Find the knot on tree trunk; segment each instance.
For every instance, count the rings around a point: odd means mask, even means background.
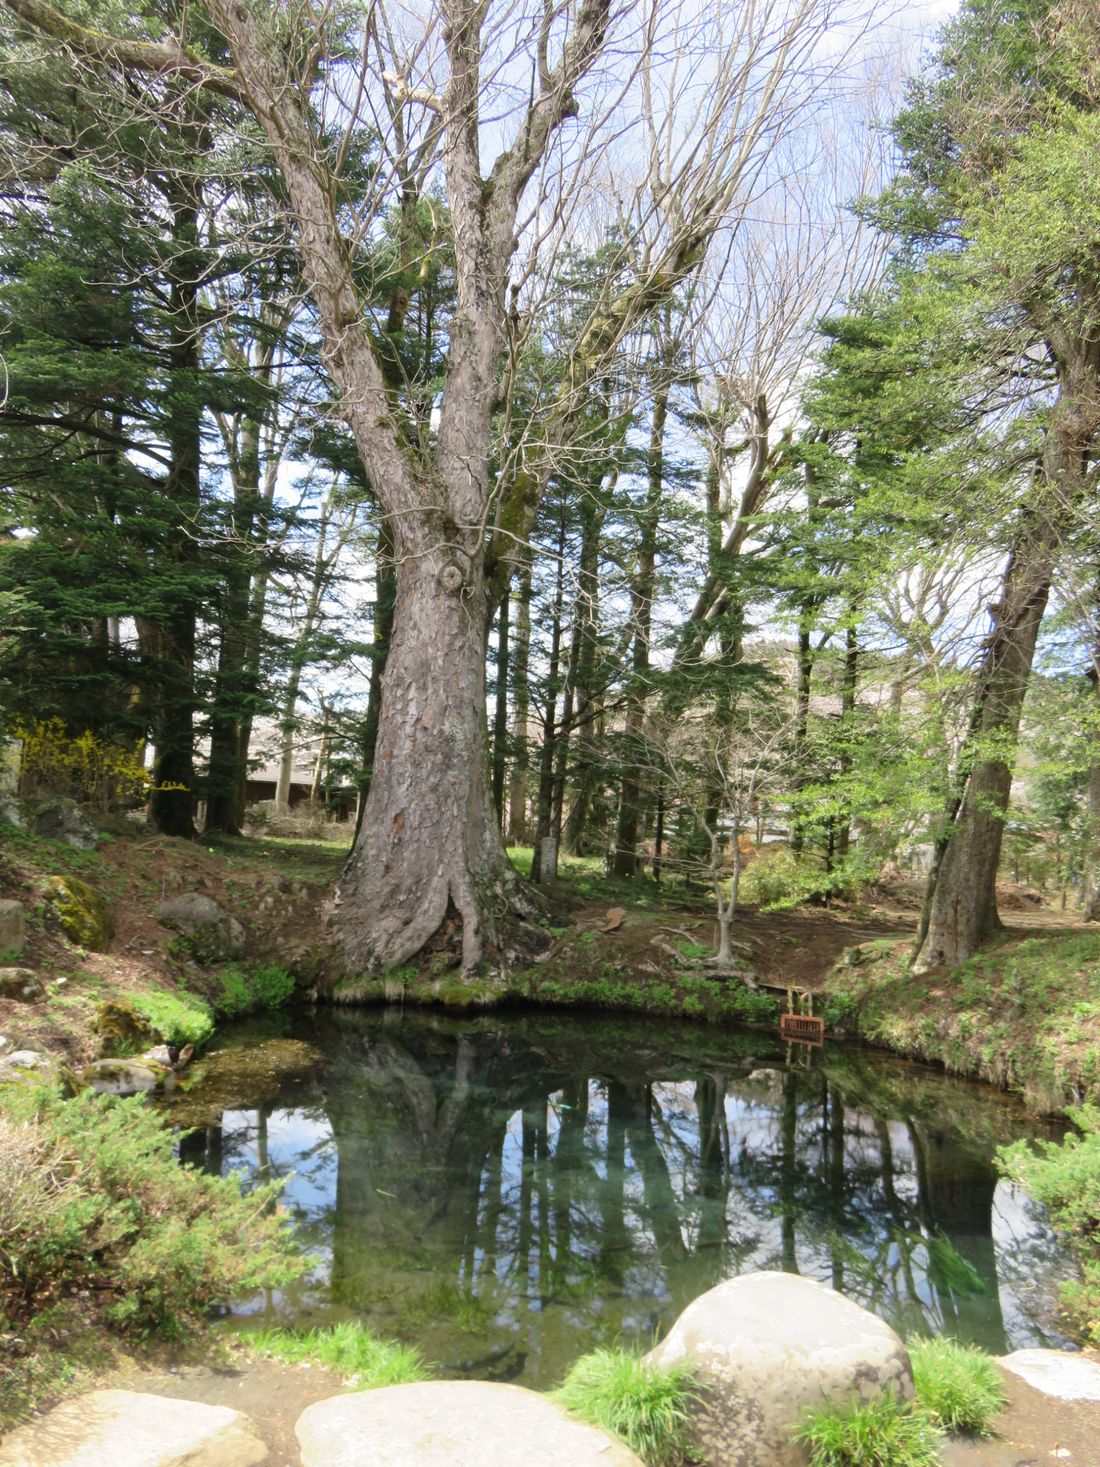
[[[463,587],[465,578],[460,567],[455,562],[447,562],[438,573],[438,582],[442,589],[449,594],[457,594]]]

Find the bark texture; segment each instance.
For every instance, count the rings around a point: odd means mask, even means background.
[[[971,735],[963,752],[965,782],[955,817],[943,841],[914,968],[917,974],[939,966],[953,967],[967,960],[1001,926],[996,905],[996,882],[1013,772],[1019,724],[1039,632],[1062,542],[1079,506],[1088,449],[1097,428],[1097,354],[1093,345],[1059,343],[1060,396],[1052,415],[1031,503],[1025,507],[1006,571],[1001,601],[990,608],[993,625],[985,646]]]
[[[518,900],[518,880],[503,851],[489,795],[485,731],[484,650],[485,580],[465,581],[446,558],[428,553],[398,562],[395,625],[385,672],[374,771],[361,830],[342,882],[340,943],[348,966],[365,971],[397,965],[421,950],[452,914],[460,918],[463,965],[471,967],[502,938],[497,923]]]

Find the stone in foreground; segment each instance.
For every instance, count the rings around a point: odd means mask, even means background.
[[[0,1442],[0,1467],[252,1467],[267,1460],[267,1449],[245,1417],[231,1409],[137,1392],[107,1390],[93,1392],[62,1404],[39,1420],[18,1429]]]
[[[576,1421],[546,1397],[517,1386],[471,1381],[446,1381],[394,1386],[331,1398],[307,1408],[296,1425],[303,1467],[465,1467],[642,1467],[634,1453],[598,1429]]]
[[[1048,1396],[1067,1401],[1100,1401],[1100,1363],[1080,1355],[1053,1350],[1035,1348],[1017,1351],[1002,1358],[999,1363],[1006,1369],[1024,1380],[1028,1385]]]
[[[646,1357],[648,1362],[665,1367],[687,1364],[701,1387],[702,1403],[693,1411],[693,1435],[709,1467],[806,1467],[807,1450],[789,1440],[808,1410],[829,1405],[845,1407],[854,1399],[862,1404],[887,1391],[905,1400],[914,1395],[909,1357],[899,1337],[881,1320],[823,1284],[780,1272],[758,1272],[725,1282],[699,1297],[683,1312],[664,1341]]]

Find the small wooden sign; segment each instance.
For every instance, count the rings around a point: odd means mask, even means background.
[[[824,1038],[825,1024],[822,1018],[785,1012],[780,1018],[780,1037],[785,1040],[822,1044]]]

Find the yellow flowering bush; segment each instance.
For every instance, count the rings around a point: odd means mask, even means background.
[[[27,796],[64,794],[99,811],[105,811],[142,802],[153,787],[152,775],[143,765],[143,742],[127,745],[96,736],[90,729],[74,736],[61,719],[56,717],[48,720],[18,721],[11,731],[21,742],[20,792]]]

